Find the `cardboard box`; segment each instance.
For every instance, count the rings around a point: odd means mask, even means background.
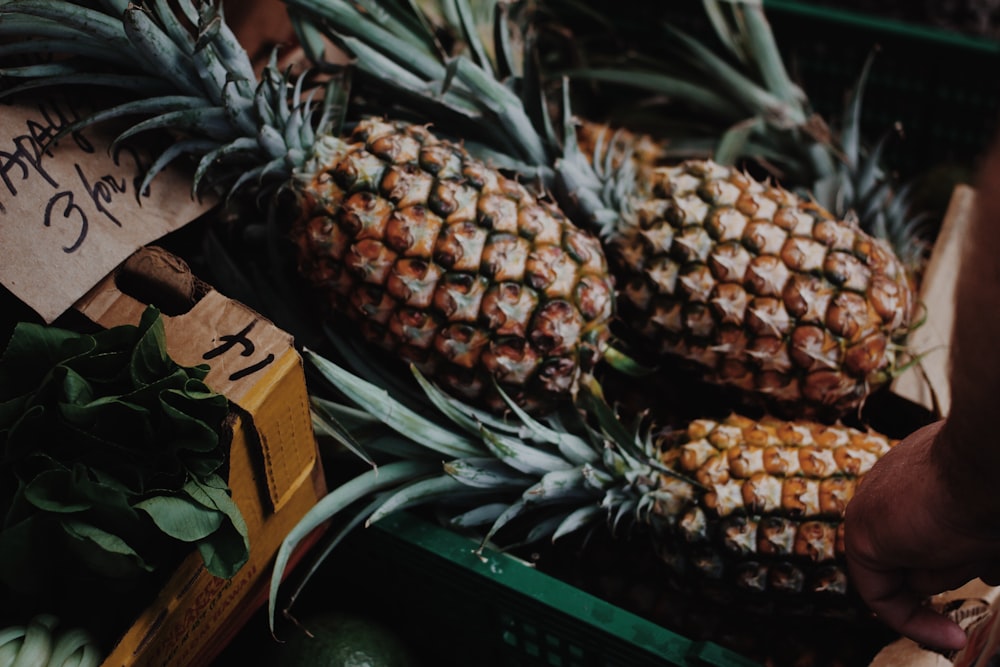
[[[211,364],[206,384],[228,397],[232,405],[229,483],[235,500],[247,524],[250,544],[250,559],[230,581],[208,574],[196,551],[181,563],[160,593],[126,631],[102,665],[106,667],[185,665],[207,665],[267,599],[273,558],[289,529],[327,492],[312,427],[302,359],[293,346],[292,337],[249,308],[226,297],[192,277],[181,260],[158,249],[144,247],[75,304],[75,309],[102,327],[137,323],[147,303],[122,291],[126,283],[164,294],[173,292],[174,299],[158,297],[157,301],[172,302],[174,311],[191,305],[187,311],[163,315],[168,353],[181,365]],[[316,534],[299,549],[298,557],[318,538]]]
[[[267,599],[273,558],[289,529],[327,492],[311,423],[303,364],[290,335],[245,306],[230,299],[195,278],[181,259],[146,246],[200,217],[216,203],[213,197],[193,198],[189,171],[171,166],[140,194],[139,185],[152,156],[143,144],[112,145],[117,127],[99,126],[73,132],[54,145],[49,140],[87,114],[86,99],[55,93],[46,97],[19,98],[0,106],[0,176],[0,284],[49,324],[73,309],[101,327],[136,323],[150,301],[163,312],[168,351],[182,365],[210,364],[207,385],[228,397],[232,406],[229,484],[249,530],[250,559],[231,581],[209,575],[196,552],[180,564],[160,593],[118,640],[103,667],[208,664]],[[156,295],[144,300],[135,296],[139,292]],[[140,290],[123,290],[126,281]],[[297,556],[311,545],[307,540]]]

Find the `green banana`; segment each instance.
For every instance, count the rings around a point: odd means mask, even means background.
[[[0,628],[0,667],[98,667],[102,661],[101,651],[92,636],[86,631],[80,628],[69,628],[58,630],[59,620],[56,616],[49,614],[40,614],[31,619],[27,626],[20,625]]]
[[[52,631],[58,621],[53,615],[42,614],[33,618],[28,625],[24,635],[21,647],[13,661],[10,667],[39,667],[48,665],[52,647]]]

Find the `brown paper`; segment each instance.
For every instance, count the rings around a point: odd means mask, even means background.
[[[184,226],[209,208],[212,199],[197,200],[192,197],[190,176],[177,169],[168,169],[155,178],[147,192],[137,199],[136,192],[153,156],[138,153],[134,147],[141,144],[141,135],[112,151],[108,151],[115,132],[101,126],[68,135],[49,151],[42,150],[53,135],[85,115],[73,102],[55,98],[0,106],[0,283],[50,323],[138,248]]]
[[[263,373],[293,346],[293,338],[247,306],[232,300],[214,290],[210,290],[185,313],[163,317],[165,334],[174,360],[185,367],[208,363],[210,370],[204,381],[215,391],[225,394],[239,406]],[[106,327],[138,323],[147,304],[121,291],[112,276],[108,276],[75,304],[75,308],[90,319]],[[135,265],[144,266],[170,256],[156,247],[139,249],[132,259]]]
[[[959,185],[954,190],[923,279],[920,296],[926,311],[926,321],[909,336],[908,345],[915,353],[922,355],[918,366],[900,375],[893,384],[893,392],[933,411],[935,398],[942,418],[949,413],[951,400],[948,372],[949,349],[955,313],[954,298],[962,244],[975,205],[975,189],[966,185]]]

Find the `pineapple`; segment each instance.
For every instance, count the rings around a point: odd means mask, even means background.
[[[286,231],[298,249],[300,273],[323,294],[335,324],[347,318],[366,339],[413,363],[468,400],[488,402],[497,384],[532,409],[574,394],[579,378],[601,358],[613,309],[613,290],[602,248],[594,237],[576,228],[553,203],[469,154],[462,146],[437,138],[428,127],[378,118],[361,118],[344,137],[329,120],[337,99],[338,78],[331,81],[323,109],[315,110],[306,95],[271,63],[257,79],[248,57],[211,2],[142,5],[110,0],[93,9],[88,2],[17,0],[0,5],[0,20],[10,20],[38,51],[47,47],[72,57],[51,65],[3,70],[5,76],[30,78],[19,90],[68,84],[108,86],[134,99],[100,111],[83,123],[135,114],[148,117],[122,136],[153,128],[175,130],[180,137],[154,164],[143,186],[169,161],[187,152],[200,158],[194,184],[255,197],[288,190],[295,201]]]
[[[411,362],[468,400],[479,400],[492,391],[491,378],[516,396],[521,405],[540,409],[545,400],[574,393],[579,374],[593,368],[607,342],[614,293],[602,249],[594,237],[574,227],[554,204],[532,195],[525,187],[475,159],[457,145],[437,139],[424,126],[370,119],[359,122],[347,141],[328,140],[317,146],[317,154],[302,172],[301,216],[292,229],[302,274],[328,298],[333,310],[355,320],[363,337]]]
[[[659,554],[667,560],[682,557],[700,573],[713,579],[731,575],[737,588],[756,592],[768,590],[782,593],[819,592],[847,593],[842,521],[846,507],[867,470],[894,445],[895,441],[875,432],[865,432],[838,424],[824,425],[804,420],[787,421],[769,417],[756,420],[734,414],[723,420],[699,419],[659,440],[660,463],[697,481],[701,488],[696,502],[687,502],[682,509],[668,508],[666,522],[676,530],[677,541],[660,546]]]
[[[881,385],[897,371],[900,344],[913,324],[916,304],[913,288],[904,266],[886,245],[820,207],[777,186],[760,183],[741,172],[709,161],[691,161],[654,170],[649,197],[635,204],[633,219],[608,231],[605,244],[618,282],[620,316],[653,353],[681,357],[702,366],[711,381],[759,393],[783,403],[831,408],[841,413],[858,406],[873,388]]]
[[[397,44],[421,44],[420,32],[391,26],[412,25],[401,3],[386,3],[398,13],[396,22],[379,21],[347,2],[287,1],[298,17],[354,52],[365,90],[382,100],[405,91],[409,110],[428,121],[444,120],[458,108],[505,129],[526,116],[533,124],[487,145],[484,154],[506,156],[509,168],[542,177],[567,213],[601,236],[615,279],[620,337],[653,354],[694,363],[709,381],[737,388],[785,414],[835,418],[858,409],[871,392],[884,384],[907,363],[904,337],[915,323],[916,299],[912,281],[894,250],[861,229],[850,217],[837,218],[816,202],[707,159],[697,159],[663,167],[672,148],[635,133],[602,131],[599,125],[573,122],[566,93],[563,105],[564,123],[556,146],[550,116],[533,117],[531,99],[513,98],[510,90],[541,90],[528,71],[516,72],[501,55],[472,57],[464,54],[500,54],[501,48],[477,45],[481,31],[457,25],[451,32],[470,43],[447,64],[409,66]],[[445,86],[452,71],[465,73],[463,80],[477,81],[485,101],[476,105]],[[804,109],[790,102],[796,92],[786,78],[785,97],[766,94],[788,118],[806,123]],[[833,169],[831,148],[815,143],[804,151],[826,170]],[[399,84],[401,68],[414,78]],[[526,35],[530,46],[530,28],[509,32]]]
[[[644,536],[682,588],[751,604],[779,598],[798,600],[840,611],[853,604],[843,552],[843,514],[860,480],[896,442],[878,433],[835,424],[739,416],[694,419],[679,428],[660,427],[645,420],[628,424],[610,408],[594,381],[583,383],[578,411],[563,411],[534,419],[511,403],[515,416],[499,420],[445,395],[416,371],[426,407],[405,407],[401,395],[389,396],[377,371],[344,347],[340,363],[307,350],[307,359],[329,383],[334,394],[313,393],[316,432],[391,458],[338,487],[336,495],[302,519],[282,545],[272,580],[271,613],[275,612],[282,571],[297,542],[318,525],[349,514],[344,531],[408,507],[433,505],[453,529],[478,531],[483,544],[534,544],[582,532],[607,530],[618,536]]]

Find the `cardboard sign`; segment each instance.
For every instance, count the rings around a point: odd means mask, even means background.
[[[926,321],[909,336],[908,345],[915,353],[922,355],[918,366],[900,375],[893,384],[893,392],[945,417],[950,412],[951,398],[949,379],[949,356],[955,312],[954,298],[957,282],[957,269],[961,260],[962,243],[975,207],[976,189],[967,185],[957,185],[953,192],[922,281],[920,297],[926,311]]]
[[[293,346],[293,337],[241,303],[231,300],[213,289],[197,300],[187,313],[163,317],[165,333],[170,344],[172,358],[181,365],[190,366],[207,364],[211,367],[204,382],[239,405],[259,381],[264,371]],[[75,304],[75,308],[89,318],[105,327],[137,323],[147,305],[120,291],[113,276],[109,276]],[[135,268],[148,271],[175,259],[171,254],[156,246],[141,248],[123,264],[123,270]]]
[[[65,135],[55,147],[48,144],[58,133],[86,115],[82,109],[61,97],[0,106],[0,283],[39,314],[47,323],[51,323],[134,251],[195,219],[215,202],[206,197],[201,202],[192,197],[190,175],[169,168],[155,178],[146,192],[138,195],[143,176],[154,158],[135,148],[142,135],[120,146],[110,147],[116,133],[112,128],[97,126]]]

